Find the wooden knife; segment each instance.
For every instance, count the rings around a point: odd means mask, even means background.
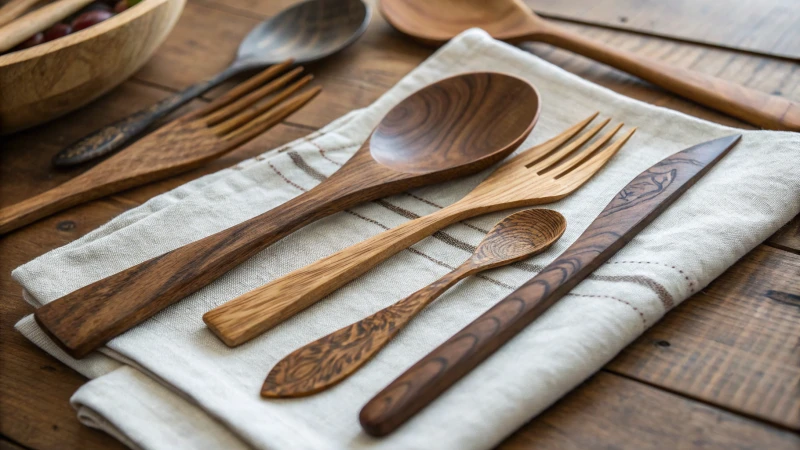
[[[382,436],[390,433],[419,411],[513,337],[619,250],[700,178],[739,141],[742,135],[732,135],[696,145],[666,158],[639,175],[621,190],[573,245],[538,274],[414,365],[379,393],[365,405],[360,414],[361,425],[369,435]]]

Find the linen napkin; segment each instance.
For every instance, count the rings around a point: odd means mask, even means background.
[[[355,207],[306,227],[251,258],[221,278],[116,339],[91,356],[77,362],[60,351],[27,316],[16,327],[39,346],[92,379],[71,399],[83,423],[109,432],[133,448],[407,449],[426,448],[486,449],[494,445],[596,371],[668,311],[707,284],[800,211],[800,137],[797,133],[735,130],[633,100],[590,83],[517,48],[496,41],[480,30],[470,30],[454,39],[367,108],[350,113],[309,136],[232,167],[188,183],[123,214],[80,239],[33,260],[12,272],[35,307],[138,263],[258,215],[315,186],[348,160],[391,106],[427,84],[458,73],[485,70],[505,72],[527,79],[539,89],[543,103],[541,120],[518,153],[553,136],[595,111],[639,129],[626,146],[589,182],[566,199],[546,206],[559,211],[569,220],[565,235],[548,251],[523,263],[497,269],[461,282],[429,307],[364,368],[337,386],[311,397],[287,400],[261,399],[258,390],[271,367],[292,350],[397,301],[441,276],[466,259],[487,230],[510,211],[486,215],[454,225],[400,253],[307,310],[241,347],[229,349],[204,327],[202,313],[289,272],[417,216],[428,214],[462,197],[492,171]],[[525,330],[396,432],[380,440],[365,435],[358,426],[357,413],[370,398],[412,364],[530,278],[569,246],[622,187],[643,170],[675,151],[735,132],[744,134],[737,147],[620,252]]]

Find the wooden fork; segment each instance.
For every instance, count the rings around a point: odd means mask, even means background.
[[[297,110],[320,92],[320,86],[310,89],[287,100],[289,96],[307,84],[313,77],[309,74],[290,84],[302,71],[302,67],[298,67],[281,76],[277,76],[291,65],[291,60],[267,69],[234,88],[205,107],[167,124],[126,149],[67,182],[41,194],[0,210],[0,235],[72,206],[193,169],[236,148],[272,127]],[[271,97],[261,104],[255,103],[273,93]]]
[[[257,336],[311,305],[389,257],[443,228],[458,221],[499,210],[550,203],[565,197],[590,179],[627,141],[636,130],[631,129],[613,143],[603,148],[624,124],[620,124],[581,151],[580,149],[611,120],[607,119],[567,144],[569,140],[580,133],[598,114],[598,112],[546,142],[526,151],[504,164],[461,200],[432,214],[408,222],[338,252],[245,294],[206,313],[203,318],[208,327],[229,346],[237,346]]]

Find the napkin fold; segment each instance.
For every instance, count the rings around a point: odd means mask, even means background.
[[[549,250],[521,264],[493,270],[463,281],[430,306],[365,367],[337,386],[311,397],[287,400],[260,399],[259,390],[266,374],[277,361],[298,347],[389,305],[440,277],[467,258],[486,230],[511,211],[485,215],[454,225],[400,253],[312,307],[243,346],[231,350],[206,329],[201,318],[204,312],[289,272],[417,216],[428,214],[462,197],[492,171],[365,204],[314,223],[271,246],[206,287],[117,338],[84,360],[74,360],[57,348],[29,316],[16,327],[34,343],[93,380],[81,387],[71,400],[82,422],[112,434],[131,448],[408,449],[428,448],[485,449],[494,445],[595,372],[668,311],[700,289],[800,212],[800,137],[799,133],[735,130],[627,98],[586,81],[515,47],[494,40],[481,30],[469,30],[451,41],[370,106],[350,113],[311,135],[160,195],[68,245],[52,251],[13,271],[29,302],[37,307],[107,276],[258,215],[310,189],[345,163],[389,109],[413,92],[434,81],[466,71],[501,71],[527,79],[539,89],[543,106],[540,121],[518,153],[553,136],[595,111],[639,129],[626,146],[592,180],[566,199],[543,207],[559,210],[569,221],[564,237]],[[623,186],[654,163],[686,147],[736,132],[744,135],[737,147],[630,243],[535,322],[391,436],[375,440],[362,432],[356,419],[361,406],[408,367],[526,281],[570,245]]]

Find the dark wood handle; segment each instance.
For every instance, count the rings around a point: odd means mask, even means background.
[[[144,262],[121,272],[82,288],[37,309],[34,317],[47,333],[73,357],[81,358],[111,339],[145,320],[161,310],[205,286],[234,267],[285,236],[309,223],[360,202],[359,196],[347,195],[337,196],[336,186],[324,183],[316,188],[284,204],[250,220]]]
[[[391,432],[411,417],[512,338],[618,251],[712,167],[741,137],[736,135],[703,143],[675,154],[653,166],[638,176],[620,191],[578,239],[566,251],[534,277],[418,362],[368,402],[361,412],[360,421],[365,431],[371,435],[382,436]]]
[[[59,167],[65,167],[74,166],[100,157],[120,149],[130,142],[153,124],[193,99],[223,82],[242,70],[237,66],[232,66],[210,79],[191,86],[125,118],[117,122],[102,128],[84,137],[60,151],[53,157],[52,164]]]
[[[662,88],[675,93],[695,102],[763,128],[777,130],[800,131],[800,104],[784,98],[757,91],[732,82],[694,71],[676,67],[646,58],[596,42],[549,24],[543,34],[537,33],[535,39],[550,43],[627,72]]]
[[[507,297],[418,362],[368,402],[361,411],[359,419],[365,431],[374,436],[383,436],[391,432],[423,408],[503,345],[581,281],[582,276],[575,276],[579,269],[588,267],[588,263],[597,256],[596,252],[569,251],[545,270]]]

